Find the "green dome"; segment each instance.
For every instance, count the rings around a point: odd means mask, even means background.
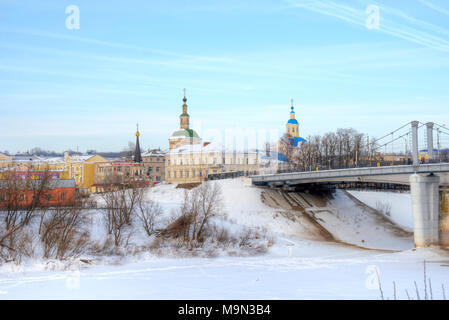
[[[190,129],[181,129],[176,131],[170,136],[173,137],[178,137],[195,138],[199,138],[199,136],[194,130]]]

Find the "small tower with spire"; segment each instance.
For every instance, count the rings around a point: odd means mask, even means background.
[[[182,109],[182,113],[180,116],[180,128],[183,129],[189,129],[189,115],[187,111],[187,107],[186,100],[187,102],[186,95],[186,90],[184,87],[184,95]]]
[[[140,133],[139,134],[138,124],[136,124],[137,128],[136,135],[136,142],[134,154],[134,162],[138,163],[142,162],[140,147],[139,139]]]
[[[299,137],[299,124],[297,120],[295,118],[295,113],[293,103],[293,99],[291,99],[291,107],[290,118],[287,123],[286,126],[286,131],[287,135],[293,138]]]

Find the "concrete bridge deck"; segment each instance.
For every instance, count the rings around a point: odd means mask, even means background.
[[[272,186],[293,185],[317,183],[348,182],[365,182],[388,183],[406,185],[410,185],[410,175],[415,174],[428,174],[432,173],[440,176],[440,185],[445,186],[449,186],[449,163],[442,163],[438,164],[423,164],[415,166],[411,165],[398,166],[378,167],[356,168],[317,171],[285,173],[253,176],[251,182],[255,185],[267,185]]]

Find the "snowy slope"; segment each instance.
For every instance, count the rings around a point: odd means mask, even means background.
[[[410,193],[389,192],[387,191],[382,192],[370,191],[347,191],[351,194],[366,204],[376,209],[378,208],[387,209],[389,208],[390,218],[399,225],[409,230],[413,230],[413,217],[411,203]]]
[[[328,206],[334,209],[333,212],[324,211],[316,213],[315,216],[319,219],[319,223],[338,239],[344,242],[368,248],[376,249],[395,250],[405,250],[413,248],[414,245],[412,235],[403,232],[390,223],[379,214],[374,213],[366,207],[357,204],[353,201],[341,190],[337,190],[334,195],[334,198],[329,201]]]

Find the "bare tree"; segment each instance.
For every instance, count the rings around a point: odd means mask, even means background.
[[[88,244],[89,234],[86,228],[87,220],[86,214],[82,209],[75,207],[56,207],[47,215],[44,211],[41,215],[39,233],[41,242],[43,246],[43,254],[44,258],[52,258],[63,259],[69,257],[78,256],[86,246]]]
[[[162,213],[162,209],[160,205],[156,202],[150,200],[148,201],[139,201],[138,208],[138,213],[137,215],[141,222],[144,229],[148,236],[152,236],[155,232],[155,228],[159,217]]]
[[[123,183],[109,187],[105,187],[108,191],[102,194],[102,197],[105,203],[104,213],[105,225],[108,234],[112,235],[114,239],[114,243],[116,247],[121,246],[131,235],[132,226],[138,205],[142,200],[144,189],[139,187],[138,185],[129,180],[127,183]]]
[[[331,132],[327,133],[322,136],[317,135],[308,137],[308,141],[293,149],[284,149],[280,152],[287,152],[288,159],[292,159],[296,166],[305,170],[312,170],[316,167],[327,167],[325,168],[358,166],[364,156],[368,162],[368,146],[365,142],[364,136],[353,129],[338,129],[336,133]],[[281,141],[289,138],[283,137]]]
[[[211,182],[205,182],[189,192],[185,190],[185,195],[183,204],[181,208],[179,217],[164,230],[161,231],[160,236],[182,239],[184,243],[190,247],[197,247],[203,245],[208,235],[210,225],[212,218],[222,214],[222,196],[220,186]]]
[[[50,196],[49,190],[53,187],[53,181],[50,176],[48,167],[39,173],[39,179],[34,179],[29,171],[24,173],[20,173],[14,170],[4,172],[0,181],[0,191],[2,195],[0,211],[0,257],[4,260],[14,260],[22,254],[23,239],[28,236],[23,234],[23,229],[27,226],[34,217],[38,209],[42,209],[46,199]]]

